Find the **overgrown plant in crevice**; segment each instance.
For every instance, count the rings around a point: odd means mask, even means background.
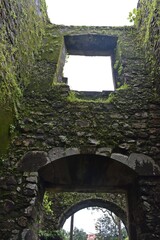
[[[100,97],[92,99],[93,98],[84,99],[76,95],[75,91],[70,91],[68,97],[67,96],[67,101],[72,103],[76,102],[83,103],[104,103],[108,104],[113,103],[116,98],[116,94],[115,96],[114,92],[109,94],[108,97],[104,97],[102,98]]]
[[[120,86],[120,87],[116,89],[116,91],[125,90],[127,90],[130,86],[126,83],[124,83],[124,84]]]
[[[137,27],[139,19],[140,11],[139,9],[134,8],[133,10],[129,12],[128,19],[130,23],[134,23],[134,25],[136,25]]]
[[[52,202],[50,198],[49,199],[49,195],[48,192],[45,192],[43,200],[43,204],[44,210],[46,214],[50,214],[53,215],[53,211],[51,207],[52,206]]]

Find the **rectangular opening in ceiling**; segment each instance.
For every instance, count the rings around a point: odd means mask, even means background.
[[[63,71],[64,77],[67,77],[68,81],[68,86],[69,84],[71,90],[82,91],[114,91],[114,84],[112,70],[111,61],[111,57],[109,56],[90,56],[72,55],[68,55],[67,58]]]

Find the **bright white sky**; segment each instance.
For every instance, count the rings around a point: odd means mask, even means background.
[[[88,91],[95,91],[110,90],[114,90],[113,80],[111,66],[111,59],[110,57],[100,56],[96,57],[90,56],[76,56],[70,55],[67,63],[65,64],[64,69],[64,76],[69,78],[68,79],[68,83],[70,87],[71,90]]]
[[[137,0],[45,0],[48,7],[48,14],[51,22],[55,24],[72,25],[78,25],[99,26],[118,26],[129,25],[128,17],[128,13],[137,7]]]
[[[130,24],[127,18],[130,11],[137,7],[138,0],[75,0],[45,0],[48,7],[48,14],[50,21],[54,24],[72,25],[101,26],[119,26],[130,25]],[[81,62],[77,62],[77,56],[75,59],[71,59],[71,70],[64,70],[68,73],[65,72],[65,77],[68,77],[69,81],[71,78],[76,80],[73,85],[69,83],[71,89],[78,90],[83,90],[84,86],[78,84],[85,82],[85,90],[99,91],[106,89],[106,83],[110,77],[111,72],[106,74],[106,80],[104,80],[104,72],[105,66],[102,64],[108,64],[103,60],[100,62],[96,63],[95,62],[96,66],[92,66],[87,76],[87,70],[83,70],[85,74],[85,78],[80,75],[82,71],[83,66],[84,59],[78,60]],[[92,213],[88,210],[84,209],[75,214],[75,225],[78,229],[83,228],[87,233],[91,232],[95,233],[94,225],[96,220],[99,216],[100,213]],[[104,69],[98,70],[98,74],[91,75],[94,69],[98,69],[98,66],[103,66]],[[64,228],[69,231],[69,221],[67,221]],[[84,65],[88,68],[90,63],[85,62]],[[81,67],[81,71],[76,69],[77,65]],[[75,74],[72,78],[70,75],[70,71]],[[87,84],[86,79],[92,80]],[[111,86],[107,85],[107,89],[110,90]],[[99,82],[103,78],[103,85]],[[110,69],[110,63],[108,63],[109,67]],[[76,64],[73,66],[73,62]],[[94,75],[97,77],[94,79]]]
[[[102,211],[93,210],[85,208],[77,212],[74,216],[74,226],[75,226],[79,229],[84,229],[87,234],[92,233],[96,233],[95,226],[95,224],[98,218],[99,218],[103,215]],[[70,230],[70,217],[65,223],[63,227],[65,230],[69,232]]]
[[[48,11],[48,15],[50,20],[53,24],[74,25],[80,26],[84,25],[89,26],[118,26],[131,25],[128,19],[129,12],[136,8],[138,0],[46,0]],[[69,57],[68,63],[65,64],[64,77],[68,77],[68,84],[71,90],[88,91],[114,90],[113,86],[113,82],[111,68],[109,63],[107,68],[107,61],[104,57],[98,60],[98,56],[96,62],[93,57],[87,58],[90,60],[87,60],[82,56],[79,58],[73,55]]]

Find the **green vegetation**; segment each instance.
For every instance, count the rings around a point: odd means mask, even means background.
[[[129,87],[130,86],[126,83],[125,82],[124,84],[115,90],[119,91],[122,90],[127,90]]]
[[[14,0],[12,3],[12,10],[6,14],[9,14],[8,19],[10,19],[11,23],[13,29],[10,28],[10,24],[6,21],[1,29],[0,40],[0,105],[7,105],[16,110],[21,98],[23,93],[23,89],[28,85],[30,77],[30,72],[32,71],[32,67],[35,60],[35,56],[38,52],[41,45],[42,38],[44,34],[45,21],[46,17],[45,8],[45,1],[41,0],[41,10],[43,15],[39,16],[36,11],[37,11],[34,0],[27,1],[21,0],[18,2]],[[19,13],[17,9],[17,4],[21,4],[21,12]],[[2,0],[0,6],[5,12],[5,7]],[[15,18],[19,25],[19,29],[14,24]],[[12,34],[15,29],[16,34]]]
[[[1,107],[0,112],[0,155],[1,155],[5,154],[9,145],[9,141],[10,137],[13,132],[11,127],[13,123],[13,115],[12,111],[11,111],[7,109],[5,111],[5,109]]]
[[[121,143],[119,135],[124,141],[124,135],[123,120],[116,121],[117,116],[115,116],[115,122],[107,118],[117,109],[124,117],[126,110],[117,107],[121,106],[125,108],[125,94],[131,85],[126,84],[123,75],[123,61],[122,51],[122,47],[126,47],[126,51],[130,49],[125,46],[125,38],[129,30],[132,37],[132,28],[99,28],[80,27],[74,28],[64,27],[64,31],[60,31],[60,27],[56,26],[50,27],[48,24],[45,36],[46,22],[45,1],[41,0],[42,6],[42,16],[37,15],[34,5],[35,1],[31,0],[27,1],[23,0],[18,1],[12,0],[12,11],[9,12],[7,18],[13,20],[13,27],[15,20],[19,23],[15,34],[6,21],[0,31],[0,155],[5,155],[10,142],[10,137],[14,135],[15,129],[14,117],[21,105],[23,95],[24,91],[33,79],[30,75],[34,72],[35,80],[37,84],[35,88],[37,91],[33,103],[29,102],[24,114],[21,119],[28,119],[30,110],[35,111],[35,115],[40,113],[39,117],[43,120],[39,123],[36,117],[33,120],[36,132],[45,123],[44,119],[47,114],[52,115],[46,120],[46,124],[50,117],[50,129],[46,127],[45,132],[46,136],[52,129],[53,137],[57,135],[53,145],[59,146],[60,142],[58,138],[60,131],[66,133],[65,138],[69,137],[72,142],[63,145],[65,146],[73,143],[78,146],[84,144],[86,139],[95,135],[100,139],[102,146],[109,146],[110,140],[112,146]],[[116,52],[116,61],[114,67],[118,74],[118,88],[106,98],[88,99],[81,99],[74,91],[70,91],[69,96],[65,97],[69,93],[64,89],[59,89],[66,84],[56,82],[61,73],[61,68],[60,64],[63,47],[63,36],[67,31],[67,34],[77,34],[80,29],[82,34],[87,33],[115,35],[119,36],[118,45]],[[159,74],[159,67],[157,63],[157,56],[154,52],[154,48],[159,40],[158,32],[154,31],[160,24],[158,12],[158,0],[151,1],[141,0],[141,6],[139,10],[133,10],[129,17],[135,24],[134,32],[137,28],[137,36],[134,42],[145,50],[147,67],[149,63],[148,71],[151,75],[150,82]],[[56,223],[56,218],[59,212],[82,200],[89,198],[95,198],[110,199],[119,205],[124,209],[124,197],[120,197],[112,194],[86,194],[70,193],[52,194],[45,193],[43,204],[45,214],[51,216]],[[66,120],[62,109],[58,104],[65,108],[66,101],[73,103],[77,102],[82,103],[102,103],[109,104],[118,102],[121,92],[123,103],[110,111],[108,111],[105,120],[106,127],[103,129],[103,118],[101,119],[101,114],[96,109],[97,119],[88,114],[90,110],[84,111],[84,115],[74,111],[78,115],[76,116],[71,112],[71,119],[69,111],[73,111],[69,108],[72,104],[67,104],[67,115]],[[75,132],[70,130],[70,126],[64,127],[66,123],[71,122],[72,130],[77,118],[90,120],[84,131],[86,135],[86,129],[89,129],[87,138],[83,140],[79,134],[75,135],[82,126],[75,128]],[[15,168],[18,168],[15,162],[20,160],[19,156],[24,153],[23,151],[37,148],[38,144],[36,142],[34,147],[26,147],[22,145],[15,147],[12,161]],[[44,230],[39,233],[42,238],[48,239],[53,236],[65,239],[67,235],[63,232]],[[9,165],[5,157],[0,158],[1,175],[5,174],[5,170]],[[45,141],[43,145],[39,145],[40,150],[52,148]],[[36,88],[39,84],[46,94],[36,99],[41,94],[40,88]],[[157,100],[159,98],[154,84],[154,95]],[[20,4],[21,8],[20,13],[17,15],[17,4]],[[158,19],[153,29],[152,24],[153,19]],[[46,67],[48,63],[49,69],[55,69],[50,74]],[[126,125],[130,127],[132,120],[128,119]],[[5,9],[2,0],[0,3],[0,9]],[[26,133],[26,136],[34,138],[34,134]],[[42,69],[42,75],[41,80],[39,77],[41,73],[39,69]],[[51,88],[47,91],[49,81]],[[116,136],[108,135],[113,132]],[[131,51],[135,48],[131,44]],[[54,112],[56,104],[58,109]],[[38,138],[33,140],[38,143]],[[34,70],[38,64],[37,71]],[[108,219],[108,226],[111,224]],[[84,109],[79,109],[80,113]],[[32,86],[29,90],[33,91]],[[47,64],[44,67],[43,62]],[[46,112],[43,110],[46,106]],[[66,121],[63,126],[63,120]],[[132,58],[136,56],[128,56]],[[99,126],[97,123],[99,118]],[[24,140],[23,135],[21,140]],[[55,226],[54,223],[51,227]],[[16,175],[16,178],[20,177]]]
[[[53,226],[56,226],[56,222],[59,217],[64,211],[78,203],[84,200],[89,199],[97,199],[95,198],[106,200],[113,202],[119,206],[123,209],[127,208],[126,207],[125,196],[122,194],[101,193],[86,193],[68,192],[60,193],[49,192],[45,193],[43,204],[45,212],[44,213],[52,217],[46,218],[44,218],[44,224],[42,221],[42,229],[44,229],[40,231],[41,235],[47,235],[48,237],[52,235],[53,231]],[[85,235],[84,231],[82,231],[78,229],[74,229],[73,234],[75,237],[76,235],[75,239],[81,239],[83,240],[86,235]],[[68,240],[68,235],[64,232],[63,231],[64,236],[66,236],[62,238]],[[97,207],[96,207],[92,209],[97,209]]]
[[[132,13],[130,13],[129,18],[130,16],[130,20],[134,21],[134,24],[138,31],[136,38],[136,42],[142,46],[145,50],[146,62],[148,68],[148,72],[151,76],[151,78],[159,77],[158,76],[160,71],[160,67],[158,63],[159,59],[157,58],[159,58],[155,51],[154,47],[158,44],[159,38],[159,34],[156,30],[160,24],[160,15],[159,0],[148,1],[146,0],[140,0],[140,6],[138,10],[134,9]]]
[[[83,229],[79,229],[75,227],[73,231],[73,239],[78,240],[86,240],[87,239],[87,235],[85,231]]]
[[[34,0],[24,1],[26,0],[22,0],[18,1],[14,0],[12,2],[12,8],[8,11],[3,1],[0,2],[0,9],[3,9],[4,13],[7,14],[7,20],[4,19],[2,28],[0,30],[0,110],[0,155],[6,151],[8,147],[9,143],[10,133],[10,124],[13,124],[14,118],[18,116],[18,110],[20,107],[24,90],[30,82],[30,75],[33,70],[33,66],[40,47],[45,30],[46,19],[47,19],[46,13],[46,9],[45,0],[41,0],[41,17],[37,12],[37,8]]]
[[[70,91],[69,96],[67,98],[68,101],[71,102],[77,102],[82,100],[78,98],[77,97],[74,91]]]
[[[116,97],[114,93],[110,93],[108,97],[103,98],[89,99],[85,99],[78,97],[74,91],[70,91],[68,98],[67,96],[67,101],[72,102],[83,102],[81,103],[85,102],[88,103],[86,102],[90,103],[88,102],[93,103],[105,103],[110,104],[108,103],[113,103],[116,98]]]
[[[126,229],[124,228],[121,221],[119,217],[118,217],[113,213],[107,210],[106,210],[104,214],[97,220],[96,224],[96,228],[97,232],[96,237],[97,240],[106,240],[104,239],[111,240],[116,240],[123,239],[128,236],[127,235]]]
[[[51,209],[52,203],[50,199],[49,198],[48,192],[45,192],[43,200],[43,204],[44,210],[47,214],[49,214],[53,215],[53,210]]]
[[[133,23],[137,25],[138,22],[137,21],[139,17],[139,13],[140,13],[139,9],[134,8],[131,12],[129,12],[128,20]]]
[[[105,103],[109,103],[107,104],[113,103],[116,98],[116,95],[114,93],[110,93],[109,96],[105,101]]]
[[[40,240],[66,240],[70,239],[68,238],[68,234],[63,230],[54,230],[50,231],[40,230],[39,233]]]
[[[123,68],[121,61],[122,51],[121,46],[122,44],[119,38],[117,42],[116,55],[116,60],[114,65],[114,69],[117,71],[119,76],[122,74]]]
[[[13,57],[16,51],[16,48],[12,46],[8,43],[5,35],[6,29],[3,25],[2,31],[1,29],[0,44],[0,90],[0,105],[5,105],[9,106],[11,101],[14,107],[16,107],[16,100],[22,96],[22,94],[20,88],[17,81],[16,74],[16,67],[13,62]]]

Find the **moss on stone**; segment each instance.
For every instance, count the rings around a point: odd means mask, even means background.
[[[23,92],[24,88],[28,85],[29,81],[29,77],[36,54],[41,44],[42,37],[44,33],[45,22],[46,20],[45,1],[41,0],[41,17],[37,11],[35,3],[33,0],[27,1],[22,0],[18,1],[13,1],[11,7],[10,3],[5,4],[5,0],[2,0],[1,6],[4,12],[4,17],[7,13],[7,20],[5,17],[3,20],[3,26],[1,29],[1,34],[0,41],[1,39],[0,50],[1,55],[0,66],[0,103],[5,105],[7,101],[15,108],[18,101],[19,102]]]
[[[12,2],[3,0],[0,4],[0,7],[3,13],[2,26],[0,33],[0,104],[1,108],[0,117],[0,143],[1,141],[0,151],[3,153],[8,146],[9,137],[8,135],[9,125],[12,123],[13,115],[17,115],[17,108],[19,107],[24,90],[29,83],[30,79],[30,75],[33,69],[33,64],[35,61],[35,57],[41,45],[42,38],[44,34],[45,30],[45,26],[47,18],[45,0],[41,0],[40,2],[41,6],[38,10],[34,0],[25,1],[25,0],[16,1],[16,0],[10,1]]]
[[[10,129],[11,131],[10,127],[12,123],[13,125],[13,112],[9,109],[7,110],[6,106],[5,109],[1,106],[0,109],[1,109],[0,112],[0,156],[6,153],[7,151],[8,146],[9,148],[10,138],[10,132],[11,134]]]
[[[155,79],[159,78],[160,66],[160,60],[159,37],[159,33],[158,28],[160,24],[160,15],[159,0],[154,0],[150,1],[144,0],[140,0],[139,2],[139,6],[135,20],[135,25],[138,31],[136,38],[137,43],[139,43],[145,50],[146,62],[148,70],[148,72],[150,75],[151,79]],[[157,91],[160,91],[159,86],[159,82],[155,81],[155,86],[156,84]]]

